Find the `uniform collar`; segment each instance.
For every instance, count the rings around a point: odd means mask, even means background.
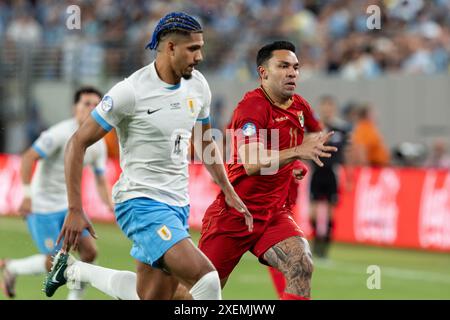
[[[177,89],[180,88],[182,80],[182,78],[181,78],[179,83],[175,84],[170,84],[163,81],[159,76],[156,69],[156,60],[155,60],[150,64],[150,68],[152,75],[152,77],[165,89],[171,90],[172,91]]]
[[[278,106],[276,102],[272,99],[262,85],[260,86],[261,90],[266,98],[271,104],[272,105],[278,108],[286,111],[287,110],[293,105],[294,99],[292,98],[290,99],[291,101],[290,105],[285,109],[282,108]]]

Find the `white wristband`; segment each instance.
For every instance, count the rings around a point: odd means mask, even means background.
[[[31,185],[27,184],[25,185],[23,185],[23,193],[25,198],[31,198]]]

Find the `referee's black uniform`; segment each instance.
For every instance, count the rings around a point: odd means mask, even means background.
[[[343,164],[344,160],[344,150],[350,137],[351,126],[342,120],[336,119],[328,123],[324,123],[324,130],[328,132],[332,131],[336,132],[331,137],[327,144],[338,148],[337,152],[332,154],[331,158],[321,158],[324,166],[320,167],[313,163],[310,184],[310,195],[311,201],[325,201],[332,206],[336,205],[338,201],[338,177],[337,170],[339,165]],[[314,252],[317,256],[324,257],[331,239],[331,233],[333,226],[332,216],[328,218],[327,229],[325,235],[317,235],[317,224],[316,217],[312,217],[311,224],[314,230],[315,237],[314,242]]]

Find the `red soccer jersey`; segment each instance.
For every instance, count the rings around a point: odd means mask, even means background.
[[[255,219],[267,220],[274,209],[276,210],[286,202],[293,177],[292,172],[295,162],[286,165],[278,169],[275,174],[267,175],[248,176],[242,164],[238,162],[238,147],[243,144],[258,141],[265,143],[268,150],[272,149],[272,135],[276,134],[274,130],[278,129],[278,150],[282,150],[294,147],[302,143],[305,131],[313,132],[322,130],[320,125],[314,116],[310,106],[301,96],[295,94],[291,105],[285,110],[272,104],[261,87],[247,93],[235,109],[229,128],[238,131],[233,142],[233,162],[227,165],[228,176],[237,193],[244,202]],[[267,129],[265,135],[261,129]]]

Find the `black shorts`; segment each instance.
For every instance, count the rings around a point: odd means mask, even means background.
[[[310,182],[310,196],[312,201],[316,201],[325,200],[332,204],[336,204],[338,200],[338,185],[337,176],[333,169],[329,167],[323,167],[321,168],[317,168],[313,171]]]

